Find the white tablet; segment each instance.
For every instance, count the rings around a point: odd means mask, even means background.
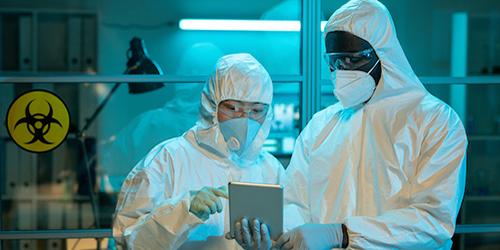
[[[245,217],[250,221],[255,218],[266,224],[269,227],[271,238],[276,241],[283,231],[283,190],[280,185],[234,182],[229,182],[229,202],[230,224],[230,231],[234,238],[234,223],[244,217]]]

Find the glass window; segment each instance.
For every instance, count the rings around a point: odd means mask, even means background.
[[[269,137],[263,146],[287,166],[301,127],[300,111],[314,108],[312,103],[305,103],[300,94],[305,85],[303,67],[313,63],[303,61],[300,25],[303,0],[258,0],[203,2],[193,0],[97,1],[23,1],[0,1],[0,76],[17,76],[34,74],[72,76],[84,74],[111,75],[123,74],[126,70],[131,38],[138,37],[142,39],[149,57],[169,76],[189,79],[189,83],[169,83],[161,89],[134,95],[127,84],[121,83],[108,101],[107,97],[116,83],[62,83],[34,84],[28,83],[0,84],[0,117],[4,117],[12,100],[23,92],[33,89],[48,89],[56,93],[65,101],[71,117],[70,133],[65,142],[49,153],[35,154],[21,150],[10,138],[4,125],[0,129],[0,230],[95,229],[94,216],[98,215],[100,227],[109,229],[119,190],[125,177],[136,163],[154,146],[164,140],[180,135],[195,124],[197,119],[201,88],[217,59],[225,54],[243,52],[251,53],[261,62],[275,80],[273,105],[274,119]],[[500,34],[497,30],[500,7],[495,0],[473,1],[382,1],[392,14],[401,45],[416,74],[420,77],[431,76],[450,76],[456,61],[465,61],[466,69],[458,74],[474,76],[498,75],[500,71]],[[500,177],[498,150],[500,146],[500,84],[453,85],[424,82],[429,92],[458,109],[468,134],[469,146],[467,158],[467,187],[462,209],[458,217],[458,224],[484,224],[499,223],[500,190],[494,182]],[[95,240],[89,239],[49,240],[9,240],[1,242],[6,249],[59,248],[95,248]],[[498,234],[455,235],[455,247],[462,249],[498,248]],[[327,65],[322,59],[320,109],[336,103]],[[466,39],[461,40],[468,51],[457,60],[453,60],[454,27],[465,32]],[[322,25],[344,1],[320,1]],[[465,17],[466,25],[457,25],[453,19],[460,12]],[[107,102],[95,119],[90,119],[100,104]],[[85,124],[89,125],[83,140],[77,136]],[[96,205],[91,202],[91,193],[95,194]],[[324,41],[322,37],[320,50],[324,53]],[[108,245],[106,238],[100,247]]]
[[[157,90],[135,95],[128,84],[121,84],[108,100],[109,94],[117,86],[113,83],[95,83],[1,84],[0,115],[4,118],[11,102],[20,94],[31,89],[49,89],[65,100],[70,116],[70,132],[66,140],[52,152],[36,154],[22,150],[11,141],[4,125],[0,130],[0,229],[6,230],[89,229],[97,227],[93,216],[98,216],[99,228],[110,228],[119,190],[126,176],[137,162],[153,147],[161,141],[180,135],[195,124],[198,117],[200,92],[207,75],[211,73],[217,59],[226,54],[244,52],[250,53],[263,64],[274,80],[276,75],[285,75],[285,82],[274,81],[273,121],[270,136],[263,146],[287,166],[299,129],[300,114],[301,36],[300,30],[301,4],[300,0],[244,1],[237,2],[226,0],[215,3],[194,1],[112,1],[100,2],[39,3],[35,1],[19,3],[5,1],[0,3],[0,75],[20,76],[36,74],[45,75],[72,76],[84,74],[117,75],[125,73],[132,37],[142,38],[147,54],[167,76],[192,78],[194,83],[170,83]],[[41,247],[55,249],[75,246],[93,248],[86,240],[4,240],[2,247],[17,249]],[[202,27],[192,28],[179,25],[186,21],[196,22]],[[107,102],[93,120],[92,116],[102,102]],[[86,125],[85,138],[77,136]],[[251,26],[246,31],[240,22]],[[94,193],[96,204],[92,203],[91,193]],[[225,30],[236,23],[235,30]],[[210,25],[214,21],[219,22],[219,26]]]
[[[274,154],[282,163],[285,168],[288,164],[289,160],[294,148],[296,138],[300,131],[300,107],[299,103],[300,83],[274,83],[274,93],[273,106],[274,118],[269,137],[263,148]]]
[[[470,2],[444,1],[382,1],[386,6],[392,15],[400,43],[413,69],[419,77],[434,76],[482,76],[499,74],[500,34],[494,24],[498,22],[500,7],[495,1]],[[500,223],[500,217],[497,211],[500,205],[500,191],[495,183],[500,177],[498,150],[500,146],[500,104],[497,97],[500,93],[500,84],[476,84],[464,85],[436,84],[424,81],[425,86],[429,92],[453,107],[461,116],[468,138],[466,190],[462,207],[456,224],[491,224]],[[483,233],[479,234],[454,235],[454,249],[497,249],[500,243],[498,233]],[[329,79],[329,71],[324,60],[322,63],[321,109],[338,102],[333,93],[333,86]],[[464,46],[467,52],[460,58],[454,58],[452,48],[457,41],[453,39],[454,33],[466,31]],[[326,21],[334,11],[342,5],[345,1],[322,1],[322,22]],[[464,72],[453,73],[453,69],[459,61],[465,62]],[[454,24],[457,13],[466,17],[465,24]],[[324,39],[321,46],[324,52]]]
[[[139,94],[130,94],[127,84],[121,84],[113,95],[108,95],[114,84],[4,84],[0,85],[2,109],[2,117],[6,116],[7,109],[12,101],[20,94],[30,89],[47,89],[55,93],[65,102],[70,114],[70,129],[67,139],[59,146],[52,151],[38,154],[25,151],[16,145],[9,137],[4,125],[0,130],[1,139],[2,214],[1,229],[8,230],[61,229],[85,229],[95,227],[90,193],[95,191],[100,224],[101,228],[110,228],[118,192],[125,177],[139,160],[153,147],[160,142],[180,135],[195,124],[198,114],[201,87],[201,83],[168,84],[155,91]],[[111,97],[94,120],[90,119],[105,97]],[[85,126],[89,126],[81,139],[78,135]],[[88,155],[86,160],[84,152]]]
[[[473,75],[498,74],[500,65],[500,46],[500,35],[495,25],[498,21],[500,10],[500,6],[495,0],[488,0],[479,2],[465,1],[460,2],[449,0],[436,2],[431,0],[419,1],[381,1],[391,13],[400,43],[413,69],[418,76],[449,76],[452,65],[453,21],[453,16],[458,13],[465,13],[467,17],[467,27],[459,27],[466,30],[467,44],[467,70],[466,75]],[[326,21],[345,1],[322,1],[322,21]],[[329,70],[323,61],[322,72],[322,79],[329,79]]]
[[[247,0],[236,3],[228,0],[213,2],[203,2],[188,0],[181,3],[176,1],[153,1],[149,4],[139,1],[104,1],[98,6],[101,16],[100,48],[107,50],[107,56],[99,58],[101,72],[122,72],[124,68],[123,62],[128,45],[128,41],[135,35],[140,36],[146,43],[151,57],[159,63],[167,74],[184,75],[195,75],[208,74],[212,68],[216,59],[223,54],[247,52],[255,56],[266,68],[272,74],[299,74],[300,61],[300,31],[285,31],[287,26],[282,24],[269,31],[247,31],[243,30],[244,25],[235,23],[242,20],[250,21],[251,30],[265,28],[270,25],[266,23],[257,23],[253,21],[299,21],[301,15],[300,0],[270,1],[265,0],[251,1]],[[194,28],[188,25],[180,27],[179,22],[185,20],[197,21]],[[220,21],[217,26],[208,22],[215,20]],[[230,31],[223,30],[235,26],[235,29]],[[115,6],[120,6],[119,11]]]
[[[10,139],[5,125],[0,128],[2,139],[0,145],[1,164],[2,192],[0,205],[2,213],[1,225],[4,230],[83,229],[95,227],[90,192],[95,191],[100,225],[101,228],[110,228],[118,193],[126,176],[136,164],[140,160],[157,144],[172,137],[180,136],[195,124],[198,118],[201,93],[204,83],[187,83],[167,84],[162,88],[147,93],[131,94],[128,84],[121,84],[113,94],[109,96],[110,91],[116,84],[4,84],[0,85],[2,110],[0,115],[5,117],[10,103],[20,94],[33,88],[50,90],[57,94],[65,103],[71,115],[70,131],[66,140],[58,147],[51,152],[36,154],[21,149]],[[299,130],[299,83],[274,83],[275,94],[273,102],[274,119],[269,137],[265,144],[264,148],[277,156],[286,166]],[[90,119],[98,107],[96,103],[102,103],[107,97],[111,97],[94,120]],[[89,126],[83,138],[77,136],[85,126]],[[84,155],[84,147],[88,158],[88,167]]]
[[[113,1],[76,3],[72,1],[61,1],[66,4],[47,3],[41,6],[35,1],[23,3],[0,3],[0,7],[5,7],[0,14],[2,40],[0,70],[34,70],[50,72],[57,71],[90,71],[108,74],[119,74],[124,71],[129,41],[135,36],[142,38],[151,58],[155,60],[167,75],[206,75],[212,70],[215,60],[224,54],[244,52],[253,54],[267,69],[271,74],[292,75],[300,75],[300,28],[301,4],[299,0],[277,0],[239,1],[237,5],[233,1],[203,2],[190,0],[182,1]],[[193,26],[180,26],[183,21],[198,22]],[[31,7],[33,11],[19,11]],[[219,21],[218,25],[213,25],[210,21]],[[248,24],[240,24],[243,20]],[[66,53],[58,53],[59,49]]]

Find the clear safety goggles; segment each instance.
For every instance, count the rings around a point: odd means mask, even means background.
[[[370,62],[374,56],[374,51],[372,48],[357,52],[341,52],[325,53],[324,58],[332,70],[338,70],[336,69],[347,70],[355,70],[360,68],[370,63]]]
[[[269,105],[261,103],[242,104],[238,103],[221,103],[218,110],[222,113],[229,117],[234,118],[238,118],[244,116],[256,120],[260,120],[266,116],[269,109]]]

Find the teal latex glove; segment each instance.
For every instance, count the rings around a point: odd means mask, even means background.
[[[205,187],[200,190],[196,191],[190,191],[191,197],[189,212],[190,212],[202,220],[205,221],[213,214],[222,212],[223,206],[220,198],[229,198],[227,188],[227,186],[222,186],[217,188],[209,187]]]
[[[279,249],[283,249],[287,250],[296,249],[304,250],[309,249],[319,250],[337,248],[341,248],[343,237],[342,224],[304,224],[304,225],[297,227],[290,231],[281,235],[279,239],[275,242],[275,247]]]

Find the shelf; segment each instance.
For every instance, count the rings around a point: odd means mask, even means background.
[[[38,201],[38,202],[42,201],[63,202],[90,202],[90,198],[87,196],[65,196],[43,195],[38,195],[31,197],[15,197],[7,195],[2,195],[0,198],[1,201],[8,201],[27,202]]]

